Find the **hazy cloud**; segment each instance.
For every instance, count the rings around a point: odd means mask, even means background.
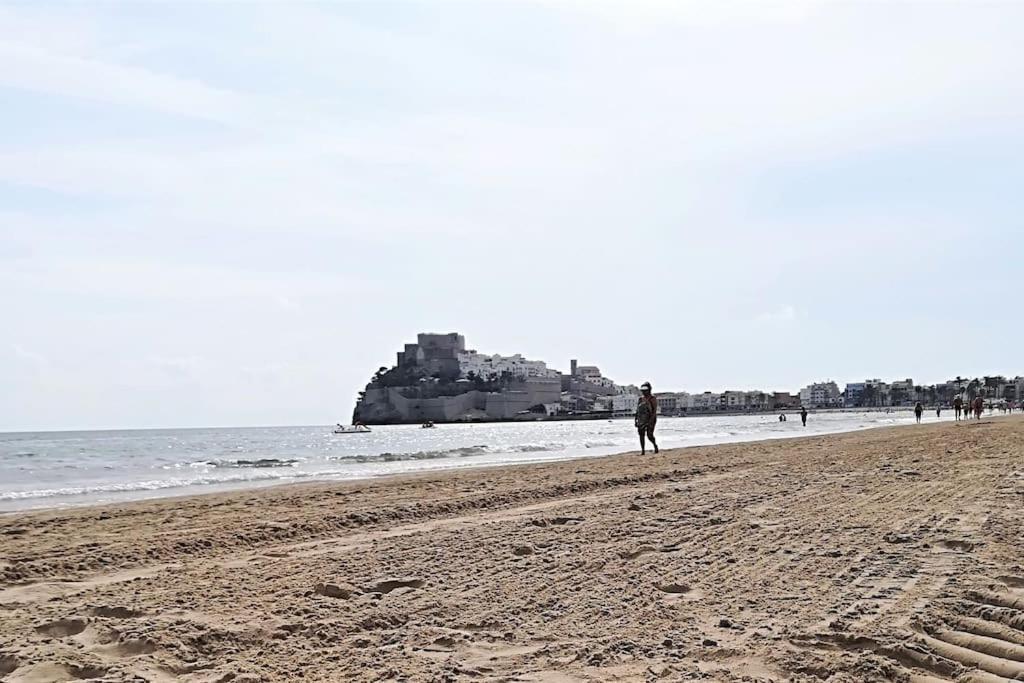
[[[1024,81],[1019,76],[1024,5],[935,3],[579,2],[555,0],[530,3],[151,5],[141,14],[119,4],[9,3],[0,10],[0,88],[6,124],[0,132],[0,344],[1,428],[308,422],[341,420],[370,373],[420,330],[462,331],[480,351],[523,352],[564,368],[570,357],[588,358],[624,383],[648,377],[660,387],[696,390],[725,386],[791,389],[822,376],[907,376],[930,382],[950,375],[1021,371],[1011,343],[969,360],[944,351],[952,335],[1015,339],[1024,324],[1006,314],[1003,296],[1020,288],[1011,261],[1024,250],[1016,190],[1024,181]],[[878,340],[897,332],[914,353],[896,354]],[[47,359],[61,367],[44,378],[27,370]]]

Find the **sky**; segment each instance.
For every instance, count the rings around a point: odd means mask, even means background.
[[[479,352],[527,355],[564,370],[574,357],[622,383],[653,382],[655,390],[796,389],[812,381],[913,378],[927,384],[958,375],[1024,374],[1024,213],[1024,2],[816,3],[481,1],[410,2],[0,3],[0,431],[230,425],[331,424],[349,419],[357,391],[419,331],[461,332]]]

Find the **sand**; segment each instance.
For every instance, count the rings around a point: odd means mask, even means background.
[[[168,681],[731,681],[971,681],[985,683],[1024,677],[1024,419],[1010,417],[968,423],[905,427],[803,439],[675,450],[657,456],[633,454],[573,462],[474,470],[352,483],[327,483],[0,517],[0,677],[5,681],[129,680]]]

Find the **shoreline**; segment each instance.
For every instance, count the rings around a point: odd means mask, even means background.
[[[671,453],[685,455],[688,451],[740,447],[751,447],[760,444],[782,444],[888,431],[898,433],[904,430],[943,427],[954,425],[988,424],[988,420],[1010,417],[1000,415],[983,418],[980,422],[938,422],[923,424],[880,425],[841,431],[779,436],[772,435],[757,439],[663,447],[658,456],[649,451],[647,455],[641,456],[638,449],[577,457],[532,460],[527,458],[520,461],[489,464],[467,464],[463,466],[374,475],[354,478],[314,478],[298,481],[255,481],[252,485],[230,486],[217,490],[202,490],[141,498],[6,510],[0,510],[0,523],[13,517],[65,513],[87,513],[108,508],[124,508],[208,499],[220,502],[234,498],[248,498],[250,494],[301,493],[305,490],[316,490],[365,486],[382,487],[412,483],[427,479],[464,475],[483,475],[490,472],[509,470],[508,475],[520,470],[543,469],[547,467],[629,459],[650,459]],[[1024,416],[1011,416],[1024,422]]]
[[[569,451],[562,457],[550,457],[522,455],[515,463],[506,461],[483,463],[454,461],[446,465],[399,473],[370,474],[361,476],[323,475],[314,474],[307,477],[299,474],[291,478],[284,476],[277,479],[238,481],[215,484],[188,484],[149,489],[140,488],[120,492],[80,493],[31,498],[17,498],[0,501],[0,516],[36,511],[90,507],[169,499],[176,499],[199,495],[214,495],[272,488],[280,486],[299,486],[331,483],[371,481],[406,475],[493,468],[554,462],[582,461],[634,453],[637,448],[627,450],[574,455]],[[694,443],[670,448],[693,448],[714,445],[755,443],[779,440],[797,439],[830,434],[840,434],[910,425],[871,425],[864,427],[839,428],[811,434],[793,433],[782,434],[767,432],[748,438],[744,435],[738,439],[724,438],[712,444]],[[822,414],[860,413],[866,411],[841,409],[817,411]],[[700,417],[727,417],[708,414]],[[667,417],[672,420],[681,418]],[[799,424],[793,428],[799,430]]]
[[[0,516],[0,669],[10,682],[82,678],[208,681],[516,680],[542,682],[632,681],[654,678],[776,682],[798,679],[807,670],[830,672],[834,681],[934,680],[937,658],[898,656],[899,652],[926,652],[969,670],[977,660],[944,645],[961,617],[949,606],[980,597],[1004,602],[1024,585],[1020,540],[1024,535],[1024,418],[900,427],[666,450],[658,455],[625,454],[577,460],[401,475],[373,480],[299,484],[109,505],[36,511]],[[1000,658],[1001,672],[1024,671],[1024,663]],[[927,637],[907,626],[911,622],[929,624]],[[859,668],[873,661],[885,675]]]
[[[335,424],[304,424],[256,425],[217,425],[170,427],[166,426],[150,427],[104,427],[98,428],[19,430],[0,431],[0,438],[16,436],[148,432],[200,431],[205,430],[249,430],[303,428],[318,428],[331,429]],[[780,413],[799,413],[799,407],[767,411],[704,411],[670,416],[664,415],[659,417],[709,417],[748,416],[776,416]],[[808,410],[810,414],[851,413],[884,413],[887,408],[869,407],[861,408],[825,408]],[[444,422],[433,421],[437,424],[453,425],[466,424],[516,424],[523,422],[510,419],[473,422],[458,421]],[[400,426],[419,425],[418,421],[400,423],[382,423],[378,426]],[[903,406],[888,408],[893,412],[912,412],[912,407]],[[631,416],[618,416],[602,415],[601,419],[620,420],[631,419]],[[953,408],[943,407],[944,412]],[[933,406],[925,410],[935,411]]]
[[[274,481],[256,482],[252,485],[232,486],[219,490],[197,491],[115,501],[108,501],[7,510],[0,510],[0,520],[12,516],[65,512],[88,512],[93,509],[114,508],[125,508],[129,506],[207,498],[243,496],[249,493],[284,491],[349,485],[402,483],[437,476],[466,473],[470,474],[495,470],[511,470],[541,468],[551,465],[610,459],[652,457],[652,453],[642,457],[637,450],[568,458],[537,460],[525,459],[521,461],[490,464],[467,464],[462,466],[342,479],[325,478],[283,482]],[[836,432],[774,436],[751,440],[681,446],[662,449],[662,453],[755,444],[765,442],[784,442],[890,429],[903,429],[912,425],[886,425]]]

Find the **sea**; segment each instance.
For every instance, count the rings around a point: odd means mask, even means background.
[[[0,512],[124,501],[318,480],[354,480],[406,473],[585,458],[638,450],[637,436],[629,419],[587,421],[445,424],[427,430],[415,425],[378,426],[362,434],[333,434],[331,426],[311,426],[0,433]],[[752,441],[841,432],[913,423],[911,412],[813,412],[805,429],[795,413],[782,423],[776,414],[659,418],[657,436],[663,448]],[[933,412],[925,414],[927,423],[937,421]],[[945,411],[942,421],[953,419],[952,411]]]

